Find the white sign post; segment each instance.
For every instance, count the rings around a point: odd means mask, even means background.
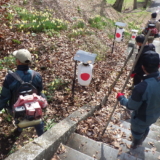
[[[138,30],[133,30],[135,29],[131,30],[132,32],[131,40],[135,40],[136,36],[137,36]]]
[[[77,51],[74,57],[75,63],[74,73],[74,77],[72,87],[72,96],[74,99],[74,90],[75,86],[76,72],[77,61],[81,62],[78,66],[78,83],[83,86],[88,86],[90,83],[92,78],[92,74],[93,66],[95,59],[97,55],[98,54],[90,53],[82,50],[78,50],[80,51]]]
[[[113,53],[115,41],[120,42],[121,42],[123,38],[124,28],[126,25],[126,23],[118,22],[116,22],[115,25],[116,26],[115,31],[114,38],[113,42],[112,49],[111,53]]]

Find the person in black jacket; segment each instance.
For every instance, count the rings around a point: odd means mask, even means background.
[[[117,98],[121,105],[126,106],[128,110],[133,110],[131,117],[131,123],[132,143],[131,148],[134,149],[138,147],[138,145],[141,145],[147,136],[149,132],[150,129],[149,129],[152,124],[155,123],[160,116],[160,87],[160,73],[158,72],[159,62],[159,54],[153,51],[147,51],[143,56],[143,62],[141,67],[145,73],[142,82],[141,82],[135,86],[130,97],[126,98],[123,93],[118,93],[116,98]]]
[[[145,45],[139,58],[133,71],[131,75],[131,78],[133,78],[133,84],[134,86],[141,82],[142,79],[144,74],[144,70],[143,72],[141,65],[142,67],[144,53],[148,51],[155,51],[155,47],[152,43],[148,43],[150,44]],[[145,39],[144,35],[142,34],[140,35],[138,35],[135,40],[136,40],[136,42],[139,47],[138,52],[139,52],[143,43]]]

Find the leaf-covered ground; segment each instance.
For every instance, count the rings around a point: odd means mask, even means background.
[[[97,15],[105,16],[113,21],[126,20],[127,23],[134,21],[137,26],[142,27],[149,17],[144,14],[133,17],[132,13],[128,15],[118,13],[102,1],[91,0],[86,1],[82,0],[71,1],[67,0],[41,1],[8,1],[10,5],[6,12],[12,13],[15,16],[9,21],[5,21],[6,16],[3,17],[5,23],[1,24],[0,33],[1,65],[3,66],[0,73],[0,86],[3,82],[8,69],[15,69],[16,67],[13,62],[12,58],[4,59],[4,57],[9,56],[15,49],[26,48],[33,54],[33,61],[31,68],[41,73],[43,78],[44,90],[49,102],[49,105],[44,114],[44,120],[46,124],[45,129],[47,130],[56,123],[63,119],[83,105],[94,105],[99,104],[102,99],[108,92],[112,84],[119,72],[126,58],[127,38],[124,42],[115,44],[114,54],[111,54],[111,49],[113,41],[114,26],[107,27],[103,29],[92,28],[88,23],[88,19]],[[51,35],[42,32],[38,33],[30,31],[20,31],[15,28],[15,26],[20,20],[13,8],[19,6],[31,11],[33,8],[44,12],[47,8],[54,18],[66,20],[68,24],[68,29],[63,31],[57,32]],[[26,128],[20,135],[16,133],[14,124],[12,122],[12,118],[5,113],[0,113],[0,159],[3,159],[30,141],[37,137],[34,128]],[[97,139],[103,128],[109,116],[115,101],[115,95],[117,91],[120,91],[128,73],[130,66],[127,66],[122,76],[118,81],[116,86],[110,96],[106,106],[95,112],[93,117],[88,118],[87,120],[80,123],[76,131],[81,134],[86,135],[94,139]],[[87,87],[83,87],[78,84],[76,80],[74,101],[72,98],[71,90],[74,73],[74,64],[73,57],[79,49],[98,54],[97,59],[94,65],[94,75],[91,84]],[[85,34],[75,35],[73,37],[73,26],[80,20],[85,23]],[[118,107],[116,111],[114,122],[117,123],[120,114],[126,116],[124,108]],[[0,9],[4,15],[5,8],[1,7]],[[144,22],[141,24],[138,22]]]

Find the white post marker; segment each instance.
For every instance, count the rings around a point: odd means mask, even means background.
[[[123,38],[124,30],[125,25],[126,27],[126,23],[120,22],[116,22],[115,25],[118,26],[116,32],[115,39],[117,42],[121,42]]]
[[[116,26],[115,31],[114,38],[113,42],[112,49],[111,53],[113,53],[115,41],[120,42],[122,41],[123,37],[124,29],[123,29],[126,25],[126,23],[118,22],[116,22],[115,25]]]
[[[90,83],[92,78],[92,74],[93,66],[92,64],[85,64],[81,62],[78,66],[78,83],[83,86],[88,86]]]
[[[117,28],[116,32],[115,39],[117,42],[121,42],[123,37],[124,31],[124,29],[122,28]]]
[[[93,66],[95,59],[97,55],[97,54],[87,52],[80,50],[78,52],[77,50],[75,57],[74,55],[74,60],[80,61],[80,63],[78,65],[78,83],[83,86],[88,86],[90,83],[92,78],[92,74]]]
[[[135,40],[136,36],[137,36],[138,30],[131,30],[132,32],[131,40]]]

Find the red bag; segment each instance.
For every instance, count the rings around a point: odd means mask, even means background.
[[[150,36],[154,36],[158,34],[158,32],[157,28],[152,28],[148,30],[151,30]]]
[[[35,118],[33,119],[38,119],[42,117],[42,108],[45,108],[48,104],[45,98],[42,97],[37,95],[34,92],[32,95],[28,95],[24,96],[20,95],[16,103],[14,104],[14,108],[21,106],[24,106],[25,108],[25,116],[31,116]]]

